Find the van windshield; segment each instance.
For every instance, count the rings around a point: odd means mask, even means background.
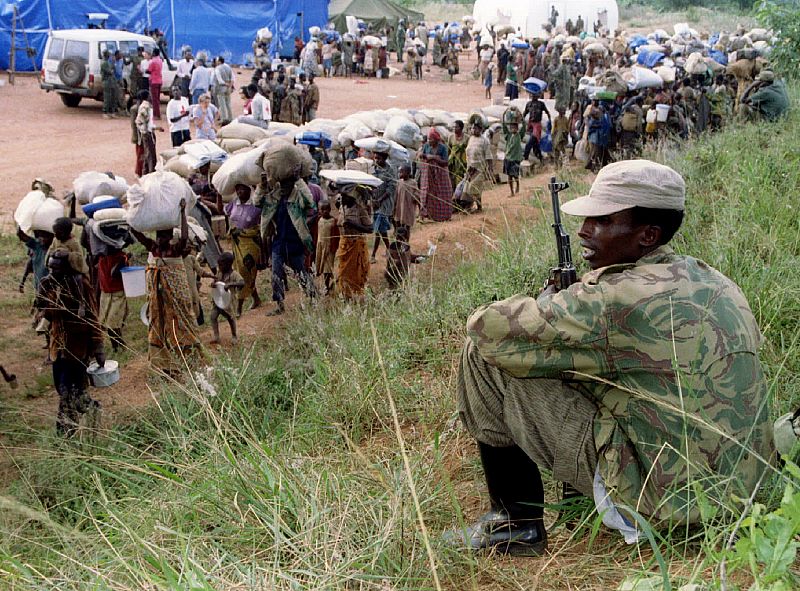
[[[69,57],[82,59],[83,61],[88,62],[89,60],[89,44],[88,42],[73,40],[67,40],[64,54],[64,58],[69,58]]]

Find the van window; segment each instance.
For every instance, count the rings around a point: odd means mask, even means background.
[[[48,50],[47,59],[60,60],[64,47],[64,40],[60,38],[54,37],[50,40],[50,45]]]
[[[117,49],[117,42],[113,41],[99,41],[98,44],[98,58],[102,58],[103,51],[107,50],[112,57]]]
[[[151,55],[156,48],[156,44],[145,43],[144,46],[144,51]]]
[[[123,55],[124,56],[133,57],[137,52],[138,45],[137,41],[119,41],[119,48]]]
[[[89,61],[89,44],[88,42],[73,40],[67,40],[64,54],[64,58],[74,57],[75,58],[79,58],[87,62]]]

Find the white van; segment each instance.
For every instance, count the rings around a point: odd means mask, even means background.
[[[95,29],[67,29],[50,31],[45,48],[40,87],[48,92],[55,91],[67,107],[77,107],[83,98],[87,97],[102,101],[103,91],[100,69],[103,51],[108,50],[112,56],[118,49],[126,59],[137,54],[138,47],[143,47],[147,52],[151,52],[157,47],[152,37],[119,30]],[[176,62],[163,59],[163,75],[162,94],[169,96],[170,88],[174,81],[177,67]],[[126,85],[129,78],[130,65],[126,65],[124,80]]]

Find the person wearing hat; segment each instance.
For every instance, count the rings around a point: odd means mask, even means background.
[[[95,423],[101,406],[87,393],[88,380],[86,370],[92,356],[101,368],[105,365],[102,329],[98,321],[95,299],[87,276],[75,271],[69,261],[70,253],[67,249],[57,249],[48,255],[47,266],[50,273],[41,281],[34,303],[38,318],[49,321],[49,351],[52,362],[53,382],[59,397],[56,429],[59,435],[68,437],[74,435],[83,416],[89,413]]]
[[[790,103],[784,80],[776,80],[774,72],[770,70],[762,70],[757,76],[755,81],[745,92],[741,101],[745,108],[746,114],[753,118],[763,118],[769,120],[776,120],[785,114],[789,109]]]
[[[481,307],[469,317],[457,384],[458,409],[462,422],[477,441],[492,509],[468,527],[447,532],[447,540],[463,548],[524,555],[539,555],[547,548],[547,534],[542,520],[545,497],[540,467],[552,472],[553,478],[594,499],[605,524],[623,532],[629,544],[641,538],[634,515],[657,526],[699,523],[699,493],[748,498],[772,456],[767,388],[757,353],[762,336],[748,304],[737,285],[701,260],[675,253],[668,244],[684,218],[685,186],[682,176],[669,167],[642,159],[613,163],[600,171],[587,195],[562,204],[562,212],[585,218],[578,233],[583,257],[590,269],[579,281],[558,292],[552,284],[536,298],[519,295]]]

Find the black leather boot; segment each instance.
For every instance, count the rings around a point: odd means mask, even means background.
[[[463,529],[452,530],[444,535],[449,543],[477,551],[496,551],[500,553],[522,556],[539,556],[547,549],[547,535],[543,520],[544,489],[538,466],[517,446],[498,448],[479,443],[480,455],[486,479],[492,509],[472,524]]]

